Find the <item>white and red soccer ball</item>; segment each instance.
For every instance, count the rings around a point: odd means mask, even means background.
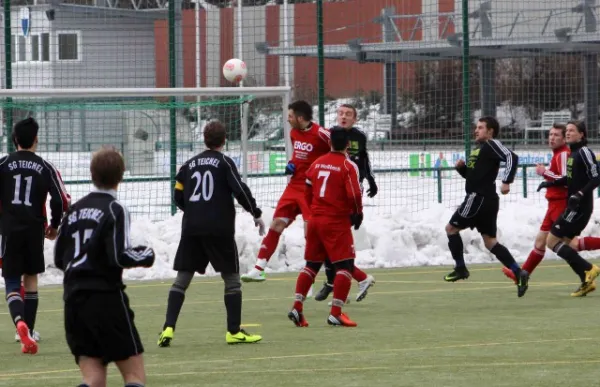
[[[233,58],[228,60],[223,67],[223,76],[230,82],[234,83],[238,83],[242,81],[246,78],[247,74],[247,68],[245,62],[237,58]]]

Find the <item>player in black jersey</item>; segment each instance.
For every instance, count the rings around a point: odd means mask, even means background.
[[[499,243],[496,238],[497,228],[497,217],[499,209],[499,199],[496,189],[495,181],[498,175],[501,161],[505,163],[505,168],[502,178],[501,193],[505,195],[509,193],[511,184],[514,180],[518,165],[518,156],[507,148],[499,141],[495,139],[499,132],[499,122],[493,117],[483,117],[478,120],[475,134],[478,147],[472,151],[467,162],[459,160],[456,165],[457,172],[466,179],[465,187],[466,193],[465,200],[451,218],[445,229],[449,240],[448,245],[452,256],[456,263],[453,271],[444,277],[445,281],[452,282],[468,278],[469,274],[464,261],[462,239],[459,232],[466,228],[476,228],[482,236],[485,246],[497,259],[514,272],[517,279],[518,297],[522,297],[528,289],[529,274],[520,268],[506,247]]]
[[[37,147],[39,126],[33,118],[27,118],[14,125],[13,138],[17,151],[0,159],[0,201],[2,208],[2,243],[1,247],[2,265],[2,275],[5,280],[6,298],[12,320],[17,328],[23,353],[37,354],[38,345],[31,335],[36,319],[38,303],[38,274],[45,272],[44,247],[44,237],[54,241],[64,211],[68,208],[69,198],[58,172],[52,164],[35,154]],[[51,198],[50,203],[51,217],[50,224],[47,228],[46,203],[49,193]],[[25,302],[22,298],[20,290],[22,277],[25,289]]]
[[[123,177],[125,167],[123,157],[115,149],[105,148],[93,154],[90,168],[94,190],[73,205],[62,220],[55,248],[55,266],[64,272],[63,289],[65,330],[67,343],[82,373],[83,382],[79,387],[106,386],[107,365],[114,361],[124,380],[126,387],[142,387],[145,383],[145,374],[142,354],[144,349],[134,322],[134,313],[130,308],[122,278],[123,270],[136,267],[151,267],[155,259],[154,250],[144,246],[132,247],[130,239],[130,219],[128,211],[117,199],[117,188]]]
[[[577,251],[569,245],[573,238],[580,235],[587,225],[593,213],[594,191],[600,184],[600,175],[595,155],[587,146],[587,135],[585,123],[581,121],[572,121],[567,124],[566,133],[566,140],[572,152],[567,160],[567,175],[552,182],[541,182],[540,188],[552,186],[567,186],[569,197],[567,207],[563,213],[553,224],[547,239],[547,246],[568,263],[581,280],[581,286],[570,296],[581,297],[596,289],[595,279],[600,275],[600,268],[590,263],[579,255]]]
[[[233,199],[234,196],[240,205],[253,216],[255,225],[259,228],[259,234],[264,236],[265,226],[261,218],[262,212],[257,206],[249,188],[241,179],[233,160],[222,153],[226,138],[226,130],[223,124],[218,121],[212,121],[204,129],[204,142],[208,149],[185,162],[177,174],[174,192],[174,200],[179,209],[183,211],[181,238],[175,259],[173,269],[177,271],[177,276],[169,292],[166,319],[158,341],[159,347],[168,347],[173,339],[176,323],[185,298],[185,293],[191,282],[195,272],[204,274],[209,262],[216,272],[220,272],[225,284],[224,301],[227,313],[227,325],[226,342],[230,344],[258,342],[262,336],[249,334],[241,328],[242,296],[238,252],[235,240],[235,222],[236,212]]]

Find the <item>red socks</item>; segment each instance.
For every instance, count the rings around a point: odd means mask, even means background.
[[[350,291],[352,280],[352,275],[346,270],[338,270],[336,274],[334,282],[333,297],[332,305],[330,314],[334,316],[339,316],[342,310],[342,306],[344,305]]]
[[[314,282],[316,275],[313,270],[308,267],[304,267],[300,272],[298,276],[296,284],[295,301],[293,307],[295,309],[299,312],[303,312],[303,303],[310,288]],[[334,291],[335,294],[335,288]]]
[[[363,271],[357,267],[355,266],[353,270],[352,276],[355,281],[361,282],[367,279],[367,274]]]
[[[260,270],[265,270],[261,265],[264,261],[264,267],[266,264],[272,256],[276,249],[280,238],[281,234],[271,229],[269,229],[266,236],[263,239],[258,254],[258,259],[260,263],[257,263],[255,267]],[[260,260],[265,260],[261,262]]]
[[[600,250],[600,238],[596,237],[586,237],[582,238],[579,238],[578,243],[578,250],[581,251]]]
[[[544,258],[545,250],[539,250],[535,248],[530,252],[530,253],[525,263],[523,264],[522,269],[527,271],[527,272],[531,274],[543,259]]]
[[[25,289],[22,282],[20,289],[20,294],[22,299],[25,300]]]

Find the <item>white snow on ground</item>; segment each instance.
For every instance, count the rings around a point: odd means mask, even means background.
[[[410,266],[435,265],[449,265],[453,263],[448,250],[444,227],[454,210],[441,204],[432,204],[430,208],[411,215],[400,208],[391,216],[377,216],[371,208],[366,208],[366,217],[363,227],[354,234],[357,253],[357,265],[364,269]],[[176,252],[180,234],[181,213],[164,221],[152,222],[139,219],[132,223],[132,237],[134,244],[148,244],[155,248],[157,259],[154,267],[147,269],[134,269],[125,271],[125,278],[139,280],[173,278],[175,273],[172,269],[172,263]],[[510,250],[518,261],[524,261],[529,252],[545,211],[543,204],[535,199],[517,199],[504,204],[499,216],[499,238]],[[304,240],[302,222],[295,222],[282,236],[278,249],[269,265],[268,272],[298,271],[303,265]],[[236,237],[240,254],[241,268],[243,272],[252,267],[261,241],[250,215],[241,212],[236,220],[238,229]],[[471,264],[495,262],[495,258],[485,249],[477,231],[467,230],[462,233],[466,254],[466,261]],[[41,284],[54,284],[62,282],[62,274],[56,269],[51,267],[53,243],[47,241],[45,249],[48,271],[41,276]],[[593,219],[583,235],[600,235],[600,226]],[[273,213],[272,209],[265,209],[264,221],[269,222]],[[553,252],[547,252],[546,259],[557,259]],[[216,274],[209,267],[208,276]],[[583,252],[584,256],[590,257],[594,254]]]

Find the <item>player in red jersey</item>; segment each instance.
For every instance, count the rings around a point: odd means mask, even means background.
[[[305,200],[304,195],[306,172],[314,161],[319,157],[329,152],[329,131],[312,121],[313,115],[312,106],[303,100],[292,102],[288,107],[288,122],[292,128],[290,133],[293,150],[293,154],[285,169],[285,173],[292,176],[278,203],[268,233],[262,241],[255,266],[246,274],[241,276],[241,280],[245,282],[261,282],[267,280],[264,271],[277,246],[282,232],[301,214],[305,222],[310,218],[310,209]]]
[[[566,186],[548,186],[545,196],[548,202],[547,210],[539,231],[535,240],[534,246],[522,268],[531,274],[543,259],[545,254],[546,241],[553,223],[558,219],[565,209],[567,205],[568,191]],[[546,182],[552,182],[559,179],[567,174],[567,160],[570,154],[570,150],[566,143],[566,126],[561,124],[554,124],[549,131],[549,145],[553,152],[553,156],[547,169],[543,164],[538,164],[536,168],[536,173],[544,178]],[[578,251],[600,249],[600,238],[594,237],[583,237],[585,238],[574,237],[570,244],[572,248]],[[505,275],[516,282],[514,274],[509,268],[503,268],[502,270]],[[545,188],[544,181],[538,189]]]
[[[312,214],[307,226],[305,254],[306,266],[300,271],[296,284],[295,301],[288,317],[297,327],[307,327],[308,323],[303,314],[303,302],[321,267],[328,257],[333,264],[336,272],[333,290],[333,299],[330,314],[327,321],[329,325],[353,327],[358,325],[342,312],[342,308],[348,297],[351,286],[355,255],[354,243],[351,226],[358,230],[363,220],[362,205],[362,196],[360,190],[358,166],[347,158],[346,151],[349,143],[348,132],[342,129],[332,129],[331,134],[331,152],[317,159],[306,173],[306,201],[310,206]]]

